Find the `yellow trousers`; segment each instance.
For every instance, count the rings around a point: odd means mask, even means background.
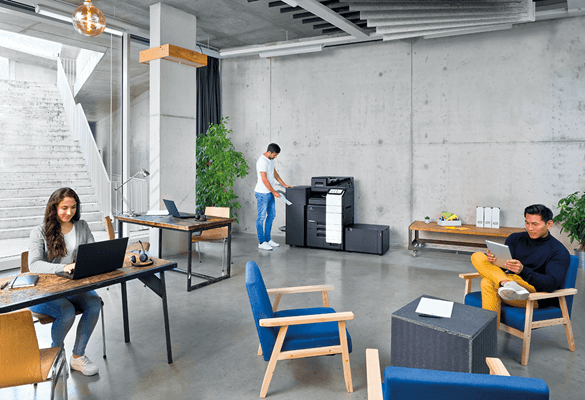
[[[500,282],[504,280],[516,282],[531,293],[535,293],[536,289],[517,275],[513,273],[506,274],[501,268],[489,262],[485,253],[477,252],[471,256],[471,262],[482,278],[481,282],[482,308],[497,312],[497,326],[499,330],[500,321],[501,301],[511,306],[518,307],[526,307],[527,300],[516,300],[510,301],[502,299],[498,294],[498,290],[500,286]],[[537,302],[534,302],[534,308],[538,308]]]

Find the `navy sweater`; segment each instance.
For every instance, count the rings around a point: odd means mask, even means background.
[[[537,239],[531,239],[527,232],[512,233],[506,240],[505,244],[509,246],[512,257],[522,263],[524,268],[518,275],[525,281],[535,287],[537,291],[551,292],[560,288],[564,282],[566,273],[570,263],[570,255],[566,247],[549,233],[546,237]]]

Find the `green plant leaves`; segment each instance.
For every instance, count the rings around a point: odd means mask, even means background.
[[[585,193],[580,196],[578,191],[559,200],[557,205],[559,209],[559,213],[552,220],[561,224],[561,232],[566,231],[571,243],[576,240],[580,247],[580,251],[585,251]]]
[[[206,134],[198,137],[196,144],[197,169],[196,196],[198,210],[203,210],[207,206],[230,207],[232,216],[237,219],[237,214],[235,210],[240,209],[241,205],[237,201],[238,197],[232,189],[236,178],[243,178],[249,174],[249,166],[241,152],[237,152],[229,137],[233,132],[225,127],[229,117],[225,117],[217,124],[211,124]]]

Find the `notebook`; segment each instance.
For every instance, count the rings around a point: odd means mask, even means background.
[[[29,287],[35,286],[38,279],[38,275],[20,275],[16,277],[15,277],[10,284],[10,288],[14,288]]]
[[[505,265],[506,261],[512,259],[512,257],[508,246],[503,244],[487,240],[486,239],[486,243],[489,250],[496,258],[496,260],[494,264],[503,269],[507,269]]]
[[[163,201],[170,215],[177,218],[194,218],[196,214],[186,213],[180,213],[177,208],[174,202],[175,201],[163,199]]]
[[[122,267],[123,265],[128,239],[128,237],[79,245],[77,252],[77,257],[75,263],[75,268],[72,273],[67,273],[62,271],[55,273],[60,276],[75,280],[89,277],[113,271]]]

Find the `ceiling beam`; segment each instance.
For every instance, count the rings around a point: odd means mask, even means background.
[[[349,21],[334,11],[315,0],[296,0],[299,6],[318,17],[351,35],[356,38],[361,39],[369,38],[368,32],[355,24]]]

